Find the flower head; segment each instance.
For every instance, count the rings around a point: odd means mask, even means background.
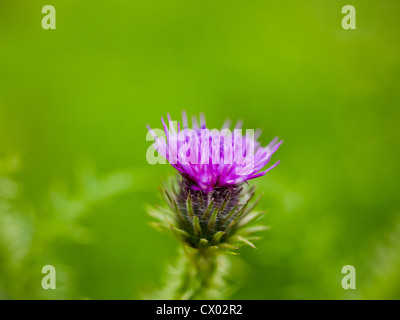
[[[261,176],[278,165],[279,161],[265,170],[261,171],[269,162],[273,153],[278,149],[282,142],[275,138],[266,147],[262,147],[257,140],[261,131],[246,130],[246,134],[242,135],[241,122],[237,124],[232,132],[227,121],[219,132],[215,129],[211,130],[207,128],[204,116],[200,115],[200,127],[195,116],[192,120],[193,129],[189,129],[186,114],[183,113],[182,125],[171,120],[169,113],[168,116],[169,128],[162,117],[165,137],[157,136],[153,129],[148,127],[156,141],[155,146],[158,152],[186,179],[191,182],[191,189],[212,192],[214,188],[232,187]]]
[[[255,188],[248,186],[247,181],[263,175],[276,166],[278,162],[263,171],[261,170],[268,164],[273,153],[278,149],[282,142],[275,138],[267,147],[261,147],[257,140],[260,132],[247,132],[243,136],[240,122],[236,125],[234,131],[230,131],[229,124],[225,123],[220,131],[207,129],[204,116],[200,116],[200,127],[195,117],[192,121],[193,128],[189,129],[186,115],[184,112],[182,124],[172,121],[168,114],[169,129],[162,118],[165,137],[156,134],[155,130],[148,128],[155,140],[155,148],[179,173],[181,177],[173,180],[171,186],[163,189],[168,208],[149,209],[149,213],[160,221],[154,225],[164,230],[173,231],[175,235],[187,245],[200,251],[211,250],[218,252],[230,252],[240,244],[245,244],[255,247],[251,241],[257,239],[253,234],[266,228],[262,226],[252,226],[253,222],[259,219],[263,215],[262,211],[251,212],[259,200],[252,201]]]

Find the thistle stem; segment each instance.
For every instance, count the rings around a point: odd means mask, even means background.
[[[202,249],[184,248],[180,253],[177,265],[175,267],[168,282],[168,286],[164,292],[164,299],[184,300],[207,299],[226,299],[227,290],[227,284],[225,278],[230,266],[229,262],[226,256],[210,248]]]

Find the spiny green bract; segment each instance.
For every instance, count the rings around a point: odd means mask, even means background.
[[[255,233],[268,229],[267,227],[255,224],[265,213],[261,211],[252,211],[260,199],[254,200],[254,187],[250,187],[245,183],[227,188],[216,188],[211,192],[197,191],[192,189],[190,181],[184,178],[178,178],[178,183],[173,183],[168,187],[164,187],[163,192],[164,198],[168,205],[167,207],[149,207],[148,213],[159,221],[151,223],[156,229],[164,230],[173,234],[186,245],[201,250],[213,250],[226,253],[237,254],[234,250],[243,245],[248,245],[255,248],[253,241],[260,239]]]

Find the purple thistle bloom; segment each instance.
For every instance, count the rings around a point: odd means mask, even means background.
[[[220,131],[207,129],[204,116],[200,114],[200,127],[196,117],[192,118],[193,129],[189,129],[186,113],[182,113],[182,129],[180,123],[173,122],[168,114],[169,128],[162,117],[162,122],[166,138],[158,136],[152,128],[148,128],[155,140],[155,149],[185,178],[189,181],[191,189],[208,193],[217,188],[233,187],[252,179],[262,176],[279,164],[279,161],[265,170],[261,171],[269,162],[273,153],[279,148],[283,141],[279,141],[278,138],[273,139],[266,147],[262,147],[257,140],[260,135],[260,130],[256,131],[254,135],[248,134],[242,135],[241,122],[237,123],[232,133],[229,129],[231,124],[227,120]]]
[[[224,282],[222,278],[218,278],[225,268],[223,254],[238,254],[235,250],[244,245],[255,248],[253,242],[261,238],[256,235],[268,228],[258,223],[265,211],[253,210],[262,197],[254,199],[256,187],[248,185],[247,181],[263,175],[277,165],[279,161],[265,170],[272,156],[282,143],[276,138],[263,148],[257,140],[261,131],[246,130],[244,136],[241,129],[242,124],[239,120],[232,133],[230,129],[230,122],[226,121],[221,130],[207,130],[204,116],[200,114],[200,126],[196,117],[192,118],[192,129],[188,129],[187,115],[183,112],[182,123],[172,121],[168,113],[168,126],[162,117],[163,129],[152,129],[148,126],[147,140],[151,135],[154,139],[153,147],[159,152],[156,157],[150,147],[146,155],[150,164],[169,162],[180,174],[171,179],[171,183],[164,185],[163,192],[166,207],[149,207],[148,212],[156,220],[151,224],[157,229],[174,235],[185,246],[183,263],[179,270],[184,270],[176,292],[172,292],[173,298],[210,299],[210,292],[221,292],[222,287],[216,290],[215,284]]]

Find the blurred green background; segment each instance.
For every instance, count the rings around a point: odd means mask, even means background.
[[[276,134],[286,141],[273,158],[282,164],[254,183],[266,194],[259,206],[269,210],[263,222],[272,226],[256,249],[243,248],[239,257],[233,257],[232,277],[240,286],[231,299],[400,299],[399,115],[400,81],[400,4],[398,0],[214,1],[156,1],[0,0],[0,299],[141,299],[162,286],[166,266],[175,261],[180,244],[150,227],[144,205],[162,203],[157,192],[162,180],[174,174],[174,170],[166,165],[151,166],[146,161],[146,124],[160,129],[160,117],[170,113],[173,119],[180,119],[182,109],[190,115],[205,112],[209,127],[220,127],[225,119],[244,119],[244,128],[263,128],[261,142],[266,145]],[[57,290],[42,290],[41,267],[50,264],[57,269]],[[354,265],[357,273],[357,290],[344,290],[341,285],[343,265]],[[41,7],[52,4],[57,11],[57,30],[43,30]],[[354,4],[357,14],[357,30],[343,30],[341,7]]]

